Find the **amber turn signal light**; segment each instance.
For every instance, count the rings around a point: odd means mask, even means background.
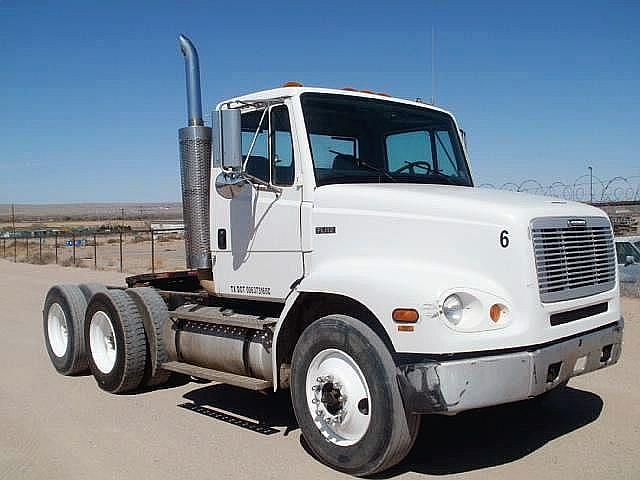
[[[502,313],[503,309],[502,305],[498,304],[493,304],[490,308],[490,317],[493,322],[497,322],[500,320]]]
[[[393,310],[392,317],[394,321],[404,323],[416,323],[419,317],[418,312],[414,309],[399,309],[401,308]]]
[[[302,83],[295,81],[288,81],[283,84],[283,87],[302,87],[303,85]]]

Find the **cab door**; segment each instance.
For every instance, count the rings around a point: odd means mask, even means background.
[[[216,196],[213,203],[212,250],[215,256],[214,273],[215,287],[218,295],[276,301],[283,301],[291,290],[291,285],[303,275],[303,262],[301,244],[300,217],[302,197],[301,176],[297,170],[289,110],[286,104],[272,106],[265,110],[254,110],[242,114],[242,147],[247,173],[267,183],[269,186],[248,183],[230,198],[225,198],[212,188],[212,194]],[[249,148],[253,141],[253,147],[249,156]]]

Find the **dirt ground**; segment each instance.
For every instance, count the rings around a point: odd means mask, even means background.
[[[97,281],[109,284],[121,284],[124,276],[114,272],[11,263],[0,259],[0,320],[2,327],[0,360],[3,370],[0,388],[0,479],[123,479],[146,478],[163,479],[258,478],[297,479],[348,478],[317,463],[303,447],[288,400],[282,397],[267,396],[222,385],[193,383],[173,384],[164,389],[129,395],[110,395],[99,390],[91,376],[61,377],[52,368],[43,345],[41,309],[45,293],[52,284]],[[574,379],[566,390],[546,403],[525,402],[464,413],[455,417],[423,417],[422,429],[412,452],[403,463],[380,478],[551,479],[640,479],[640,385],[636,368],[640,361],[640,299],[623,299],[626,326],[623,357],[617,366]]]

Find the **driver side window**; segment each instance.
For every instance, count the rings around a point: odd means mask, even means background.
[[[388,135],[386,138],[386,148],[388,167],[389,172],[397,171],[411,162],[426,162],[431,165],[432,161],[431,138],[429,131],[421,131],[406,132]]]
[[[267,115],[262,118],[264,110],[259,110],[243,113],[241,117],[241,133],[242,155],[246,163],[246,173],[266,182],[271,182],[275,185],[284,186],[289,186],[293,184],[295,175],[294,154],[290,121],[287,106],[279,105],[271,108]],[[255,135],[256,139],[248,159],[246,159]],[[271,130],[271,139],[268,135]],[[260,126],[257,135],[258,124]]]
[[[243,113],[241,117],[241,140],[243,161],[246,160],[246,169],[247,173],[268,183],[270,179],[269,151],[268,144],[268,118],[266,114],[262,121],[251,155],[247,161],[246,159],[257,128],[264,110],[256,110],[247,113]]]

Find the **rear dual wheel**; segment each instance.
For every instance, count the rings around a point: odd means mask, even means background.
[[[85,297],[80,289],[74,285],[56,285],[49,290],[45,299],[43,311],[43,326],[46,348],[54,368],[62,375],[74,375],[86,372],[87,368],[87,358],[85,344],[83,337],[84,331],[85,312],[87,305]]]
[[[100,388],[111,393],[123,393],[138,388],[142,382],[145,372],[147,349],[143,320],[134,301],[123,290],[109,290],[94,293],[87,307],[85,319],[84,339],[89,351],[88,360],[89,367]]]

